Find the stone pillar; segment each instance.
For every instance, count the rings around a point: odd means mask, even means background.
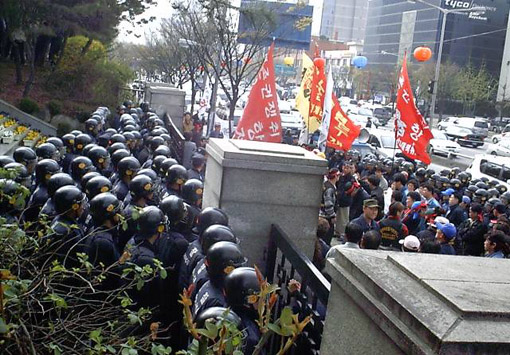
[[[485,258],[347,249],[339,249],[338,255],[327,260],[326,271],[331,277],[331,287],[321,349],[322,354],[510,354],[510,313],[508,305],[510,290],[510,260]]]
[[[231,227],[240,239],[242,249],[248,258],[250,264],[256,264],[263,270],[271,224],[278,224],[310,259],[312,259],[322,190],[323,177],[327,169],[327,161],[302,148],[283,144],[221,139],[210,139],[207,148],[208,155],[203,202],[203,207],[219,207],[226,211],[229,217]]]

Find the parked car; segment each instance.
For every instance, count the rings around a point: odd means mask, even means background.
[[[510,190],[510,158],[495,156],[488,154],[477,154],[471,164],[466,171],[472,174],[472,179],[478,179],[485,177],[491,180],[496,179]]]
[[[299,136],[300,133],[304,126],[304,122],[301,115],[297,112],[296,111],[292,111],[288,113],[280,113],[281,118],[282,130],[284,134],[287,129],[290,129],[293,136],[295,135]]]
[[[437,125],[438,129],[441,130],[446,130],[447,127],[451,126],[456,118],[457,117],[444,117]]]
[[[449,139],[447,135],[443,132],[436,129],[432,129],[433,138],[429,142],[428,150],[429,154],[440,154],[445,155],[449,157],[455,157],[459,153],[460,147],[459,143],[453,141]]]
[[[470,146],[475,147],[483,146],[484,142],[484,137],[479,134],[475,134],[471,129],[455,126],[447,126],[445,132],[448,137],[457,142],[462,146]]]
[[[500,140],[497,144],[490,144],[487,150],[487,154],[490,154],[495,156],[499,156],[510,157],[510,138]]]
[[[371,145],[375,148],[377,155],[381,158],[392,158],[399,151],[395,143],[395,137],[394,132],[389,130],[372,129],[368,131],[370,132],[370,136],[367,143]]]
[[[496,117],[490,120],[489,119],[490,127],[490,131],[492,131],[496,133],[502,133],[502,132],[507,125],[510,124],[510,118],[506,117]]]
[[[372,110],[365,108],[360,107],[349,111],[347,112],[348,116],[352,119],[355,124],[360,126],[363,127],[361,128],[366,127],[369,117],[374,127],[378,127],[380,125],[378,120],[374,115]]]
[[[442,130],[447,130],[453,127],[456,128],[465,128],[471,130],[474,134],[482,136],[485,139],[488,135],[489,124],[486,120],[481,118],[463,117],[447,117],[442,121],[438,124],[438,128]]]
[[[386,126],[389,121],[391,120],[392,116],[392,112],[386,108],[384,107],[380,107],[382,108],[376,108],[373,110],[373,114],[378,120],[380,125],[385,126]]]
[[[510,124],[507,124],[500,132],[500,134],[495,134],[491,139],[492,143],[496,144],[500,141],[506,137],[510,137]]]

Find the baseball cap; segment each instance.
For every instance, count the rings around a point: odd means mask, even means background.
[[[363,201],[363,207],[367,207],[371,208],[375,207],[379,208],[379,207],[378,203],[376,199],[367,199]]]
[[[418,250],[420,246],[420,242],[418,238],[417,237],[413,235],[410,235],[402,239],[398,242],[405,247],[404,248],[412,250]]]
[[[438,230],[440,230],[445,236],[447,240],[449,240],[453,239],[456,235],[456,228],[453,224],[449,223],[443,224],[439,222],[436,222],[435,224]]]
[[[467,196],[463,196],[462,198],[462,202],[466,204],[470,204],[471,203],[471,199]]]
[[[434,228],[434,229],[437,228],[436,223],[446,224],[450,223],[448,219],[446,217],[438,216],[437,216],[431,224],[429,221],[428,225]]]
[[[440,193],[444,196],[448,196],[452,195],[455,191],[453,188],[449,188],[445,190]]]

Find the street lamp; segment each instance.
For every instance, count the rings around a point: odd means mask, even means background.
[[[445,34],[447,15],[451,13],[455,13],[477,11],[485,11],[485,7],[475,7],[467,9],[466,8],[460,9],[453,9],[451,10],[443,8],[434,4],[429,3],[423,0],[408,0],[409,3],[421,3],[438,10],[443,14],[442,23],[438,53],[436,63],[432,96],[431,101],[430,116],[429,121],[429,125],[432,129],[433,119],[435,113],[435,109],[438,87],[441,60]]]

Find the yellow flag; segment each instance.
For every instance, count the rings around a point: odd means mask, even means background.
[[[303,58],[302,79],[299,92],[296,97],[296,107],[302,116],[307,127],[309,132],[312,133],[316,131],[319,127],[319,123],[314,120],[310,120],[314,122],[309,122],[309,116],[310,96],[313,74],[314,64],[310,57],[305,53],[303,53]]]

